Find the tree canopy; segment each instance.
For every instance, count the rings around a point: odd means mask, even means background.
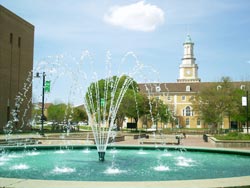
[[[216,83],[212,83],[200,89],[199,93],[192,99],[193,106],[195,111],[197,111],[201,118],[205,123],[213,125],[215,129],[221,128],[217,125],[221,125],[224,117],[228,117],[231,120],[241,121],[244,120],[242,112],[241,99],[245,92],[245,91],[238,88],[234,86],[230,78],[228,77],[222,77],[221,81]]]

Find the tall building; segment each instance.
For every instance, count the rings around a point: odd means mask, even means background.
[[[15,14],[4,7],[0,5],[0,132],[2,132],[4,127],[6,126],[9,121],[14,122],[14,129],[18,130],[25,128],[24,122],[25,124],[31,116],[31,109],[32,83],[32,79],[33,59],[34,37],[34,26],[20,17]]]
[[[183,45],[184,47],[184,56],[183,56],[181,65],[179,67],[179,79],[176,81],[180,83],[194,82],[198,82],[202,81],[198,78],[198,65],[195,63],[196,59],[194,56],[194,49],[193,51],[194,44],[191,39],[190,35],[187,35],[187,37]]]
[[[175,121],[174,125],[169,123],[164,125],[160,122],[158,127],[165,128],[170,128],[173,126],[189,128],[207,128],[211,125],[206,124],[200,119],[199,114],[195,113],[192,106],[192,102],[190,100],[193,96],[199,92],[201,88],[211,86],[220,87],[220,82],[201,82],[201,80],[198,76],[198,66],[195,62],[196,60],[194,56],[194,44],[191,39],[190,35],[188,35],[183,45],[184,47],[184,54],[181,63],[179,67],[179,77],[176,83],[140,83],[139,85],[140,91],[148,95],[150,92],[150,96],[154,97],[161,100],[168,105],[176,121]],[[221,127],[224,128],[230,128],[235,127],[235,122],[230,122],[230,119],[228,117],[224,117]],[[249,86],[250,82],[233,82],[234,87],[241,89],[244,89]]]

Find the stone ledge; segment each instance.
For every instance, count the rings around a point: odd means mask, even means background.
[[[209,139],[208,139],[211,143],[215,144],[216,147],[231,148],[241,148],[250,147],[250,141],[248,140],[219,140],[215,138],[210,135],[207,135]]]

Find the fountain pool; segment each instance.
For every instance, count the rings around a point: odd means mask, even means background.
[[[116,149],[108,149],[106,153],[106,160],[102,163],[96,162],[96,149],[93,147],[69,147],[66,149],[61,149],[58,147],[50,146],[48,147],[27,147],[24,150],[17,147],[13,150],[2,150],[0,157],[0,177],[7,178],[32,179],[53,180],[86,181],[158,181],[181,180],[211,179],[218,178],[224,178],[246,176],[250,176],[250,152],[237,152],[226,150],[216,150],[212,149],[206,150],[189,148],[185,152],[180,148],[162,148],[146,147],[142,148],[136,147],[116,147]]]

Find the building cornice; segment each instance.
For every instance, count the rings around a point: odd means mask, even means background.
[[[22,24],[26,25],[26,26],[32,30],[34,30],[35,26],[34,28],[34,25],[33,25],[20,17],[6,8],[1,5],[0,6],[0,14],[4,14],[12,18],[13,19],[14,19],[18,21],[23,23]]]

